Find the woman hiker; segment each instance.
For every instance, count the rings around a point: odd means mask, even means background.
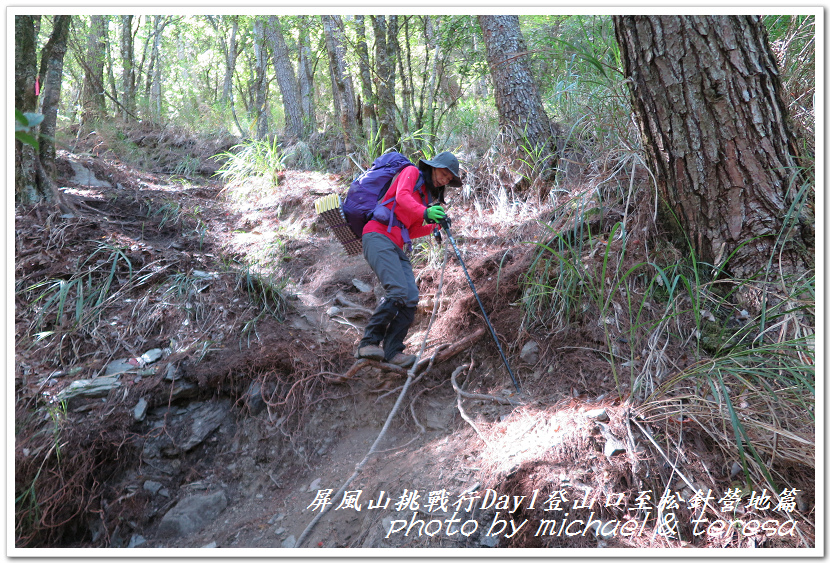
[[[356,353],[356,357],[388,362],[408,369],[413,365],[416,356],[403,353],[405,347],[403,342],[414,319],[419,293],[410,261],[403,249],[410,240],[431,234],[439,228],[434,224],[446,218],[445,209],[439,204],[444,203],[444,190],[446,186],[461,187],[458,159],[450,152],[443,152],[430,160],[421,159],[417,167],[413,165],[405,167],[392,182],[384,198],[395,219],[389,225],[373,219],[366,224],[362,238],[364,256],[387,293],[370,319]]]

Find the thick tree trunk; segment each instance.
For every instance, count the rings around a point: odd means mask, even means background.
[[[282,32],[278,16],[270,16],[267,32],[272,51],[273,62],[284,105],[286,135],[297,139],[304,138],[302,108],[300,98],[299,86]]]
[[[106,51],[106,34],[104,17],[99,15],[90,15],[90,30],[88,38],[84,83],[82,120],[86,123],[102,117],[106,114],[106,104],[104,90],[104,59]]]
[[[25,113],[35,113],[37,106],[36,87],[37,65],[35,20],[34,16],[15,15],[15,108]],[[37,181],[37,167],[36,154],[33,147],[15,140],[15,191],[16,199],[22,203],[35,201],[46,196],[38,190]]]
[[[300,16],[301,28],[299,34],[298,84],[300,97],[303,120],[303,133],[302,138],[306,138],[316,131],[316,117],[314,103],[314,87],[313,74],[311,62],[312,57],[311,48],[309,44],[309,35],[308,31],[310,23],[308,16]]]
[[[121,33],[120,50],[122,65],[122,75],[121,79],[122,89],[123,120],[129,120],[135,113],[135,106],[136,84],[134,64],[134,43],[132,33],[132,26],[133,16],[129,15],[125,15],[121,17]]]
[[[255,138],[259,140],[265,139],[268,135],[267,87],[266,72],[267,50],[265,43],[265,23],[262,18],[258,17],[254,19],[254,53],[255,75],[253,86],[253,95],[254,101],[253,108],[253,112],[256,125]]]
[[[486,49],[487,58],[495,91],[495,96],[501,129],[509,133],[515,141],[522,142],[526,139],[533,148],[554,151],[560,143],[541,102],[541,98],[530,70],[526,45],[519,26],[518,15],[479,15],[478,20],[482,30]]]
[[[46,171],[54,177],[55,173],[55,138],[58,109],[61,91],[64,60],[67,49],[67,41],[71,24],[71,15],[59,15],[54,18],[53,30],[49,40],[42,51],[41,60],[42,76],[41,113],[45,116],[40,126],[39,149],[41,163]]]
[[[748,277],[764,270],[771,259],[776,267],[780,260],[787,271],[809,267],[811,241],[804,241],[798,220],[785,224],[785,217],[796,217],[790,210],[800,186],[791,152],[791,143],[775,60],[770,51],[764,25],[756,16],[626,16],[614,18],[615,30],[648,161],[666,205],[667,221],[674,214],[688,235],[699,260],[719,266],[728,260],[726,270],[736,277]],[[781,234],[788,240],[782,251]]]

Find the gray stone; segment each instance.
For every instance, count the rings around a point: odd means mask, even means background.
[[[485,535],[481,538],[480,542],[483,547],[493,548],[497,548],[499,543],[499,538],[496,536],[491,536]]]
[[[281,547],[286,548],[294,548],[296,544],[296,539],[294,535],[289,536],[289,537],[282,541],[281,546]]]
[[[604,408],[600,408],[596,409],[593,409],[585,412],[586,417],[604,422],[609,421],[609,416]]]
[[[210,494],[191,496],[180,501],[164,515],[159,525],[158,534],[162,537],[176,537],[185,536],[197,532],[216,519],[221,512],[227,507],[228,501],[224,491],[220,491]]]
[[[128,544],[127,548],[135,548],[140,546],[146,543],[146,539],[142,536],[137,534],[133,534]]]
[[[602,434],[606,441],[604,448],[604,455],[609,458],[619,453],[625,452],[627,448],[626,444],[621,440],[612,434],[606,425],[601,423],[598,423]]]
[[[143,488],[152,494],[156,494],[160,491],[164,484],[152,480],[148,480],[144,482]]]
[[[144,353],[139,359],[146,365],[154,362],[158,360],[162,357],[163,353],[161,349],[155,348],[157,349],[152,349]]]
[[[133,410],[133,418],[137,421],[141,422],[145,419],[148,407],[148,401],[143,397],[139,399],[139,400]]]
[[[196,384],[188,382],[184,380],[180,380],[175,382],[174,382],[172,391],[170,396],[173,401],[183,398],[190,398],[196,396],[198,392],[198,387]]]
[[[520,353],[520,357],[522,361],[528,364],[533,365],[537,363],[539,359],[539,352],[540,348],[538,343],[534,340],[530,340],[523,346]]]
[[[248,408],[253,416],[257,415],[265,409],[266,405],[265,401],[262,395],[262,385],[260,381],[253,381],[249,387],[244,397]]]
[[[74,175],[73,181],[78,184],[90,187],[104,187],[111,188],[112,184],[106,181],[100,180],[88,169],[78,162],[70,159],[69,163],[73,171]]]
[[[138,362],[131,358],[122,359],[116,360],[108,364],[105,369],[105,376],[109,376],[137,370],[138,368]]]
[[[318,479],[313,480],[309,486],[308,488],[308,492],[313,492],[317,491],[321,482],[321,478],[316,478]]]
[[[365,293],[371,292],[373,290],[373,286],[361,280],[357,279],[353,279],[352,282],[353,284],[360,292]]]
[[[170,381],[174,381],[182,377],[181,371],[175,363],[171,363],[167,366],[165,374],[164,379]]]
[[[94,379],[83,379],[74,381],[70,386],[61,391],[58,395],[59,401],[67,401],[70,407],[75,399],[93,399],[107,397],[111,391],[121,386],[118,375],[111,376],[104,376]]]
[[[217,543],[214,541],[211,542],[205,545],[201,546],[201,548],[217,548]]]

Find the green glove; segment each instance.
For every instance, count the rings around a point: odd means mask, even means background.
[[[424,218],[427,223],[438,223],[446,218],[446,213],[443,207],[439,205],[435,205],[427,208],[424,213]]]

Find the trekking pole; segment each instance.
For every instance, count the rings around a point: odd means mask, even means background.
[[[440,226],[444,229],[451,244],[458,260],[461,265],[471,289],[478,303],[485,321],[490,331],[492,337],[497,347],[498,351],[516,389],[517,393],[521,392],[519,385],[510,367],[507,359],[501,347],[494,329],[484,309],[484,307],[478,295],[473,282],[468,272],[465,264],[461,257],[459,250],[449,228],[449,217],[439,221]]]

